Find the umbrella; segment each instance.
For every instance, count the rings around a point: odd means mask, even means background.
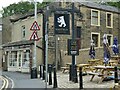
[[[104,61],[105,65],[109,63],[108,62],[110,59],[110,54],[108,41],[107,36],[105,33],[103,36],[103,43],[104,55]]]
[[[90,58],[95,59],[95,51],[94,47],[95,45],[93,40],[91,40],[91,44],[89,53],[90,57]]]
[[[118,45],[118,41],[116,37],[115,37],[113,41],[113,44],[112,49],[114,54],[117,55],[119,52]]]

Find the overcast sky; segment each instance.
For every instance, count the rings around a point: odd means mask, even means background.
[[[2,10],[2,7],[6,7],[10,5],[10,4],[17,3],[21,1],[35,1],[33,0],[0,0],[0,10]],[[42,2],[42,0],[38,0],[36,1]]]

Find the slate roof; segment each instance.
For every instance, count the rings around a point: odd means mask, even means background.
[[[103,5],[98,3],[90,2],[79,2],[80,4],[81,5],[93,8],[104,10],[112,12],[120,13],[120,9],[119,8],[107,5]]]
[[[21,17],[10,19],[11,22],[15,22],[19,20],[24,19],[30,16],[34,16],[34,12],[29,12],[25,14],[20,16]],[[43,13],[43,11],[44,10],[41,9],[37,10],[37,13]]]

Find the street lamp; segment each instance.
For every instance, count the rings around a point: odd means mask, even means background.
[[[37,71],[36,60],[37,62],[36,57],[36,39],[34,42],[34,53],[32,66],[31,75],[32,80],[33,78],[37,78]],[[34,0],[34,4],[35,8],[34,13],[34,18],[36,22],[37,20],[37,2],[38,1]],[[36,32],[37,32],[37,31],[36,30]]]

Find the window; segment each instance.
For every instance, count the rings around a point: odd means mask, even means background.
[[[76,33],[76,38],[81,38],[81,27],[77,26]]]
[[[100,11],[92,9],[91,12],[91,25],[100,26]]]
[[[23,25],[22,28],[22,38],[25,38],[25,34],[26,36],[25,31],[25,25]]]
[[[12,51],[9,55],[9,66],[17,66],[17,51]]]
[[[99,47],[100,45],[100,34],[98,33],[93,33],[92,31],[91,35],[91,39],[94,41],[95,47]]]
[[[81,38],[80,40],[81,36],[81,27],[79,26],[77,26],[76,33],[76,38],[78,39],[77,44],[78,42],[78,47],[80,50],[81,46],[81,40],[80,42]]]
[[[108,42],[111,47],[113,43],[113,35],[109,34],[105,34],[107,35]]]
[[[22,52],[20,50],[19,52],[18,56],[19,54],[19,60],[18,58],[19,64],[18,64],[20,68],[21,64],[21,60]]]
[[[113,14],[112,13],[108,13],[107,11],[106,16],[106,27],[112,28],[113,26]]]
[[[25,50],[23,54],[22,66],[25,67],[29,67],[29,63],[30,55],[30,50]]]

